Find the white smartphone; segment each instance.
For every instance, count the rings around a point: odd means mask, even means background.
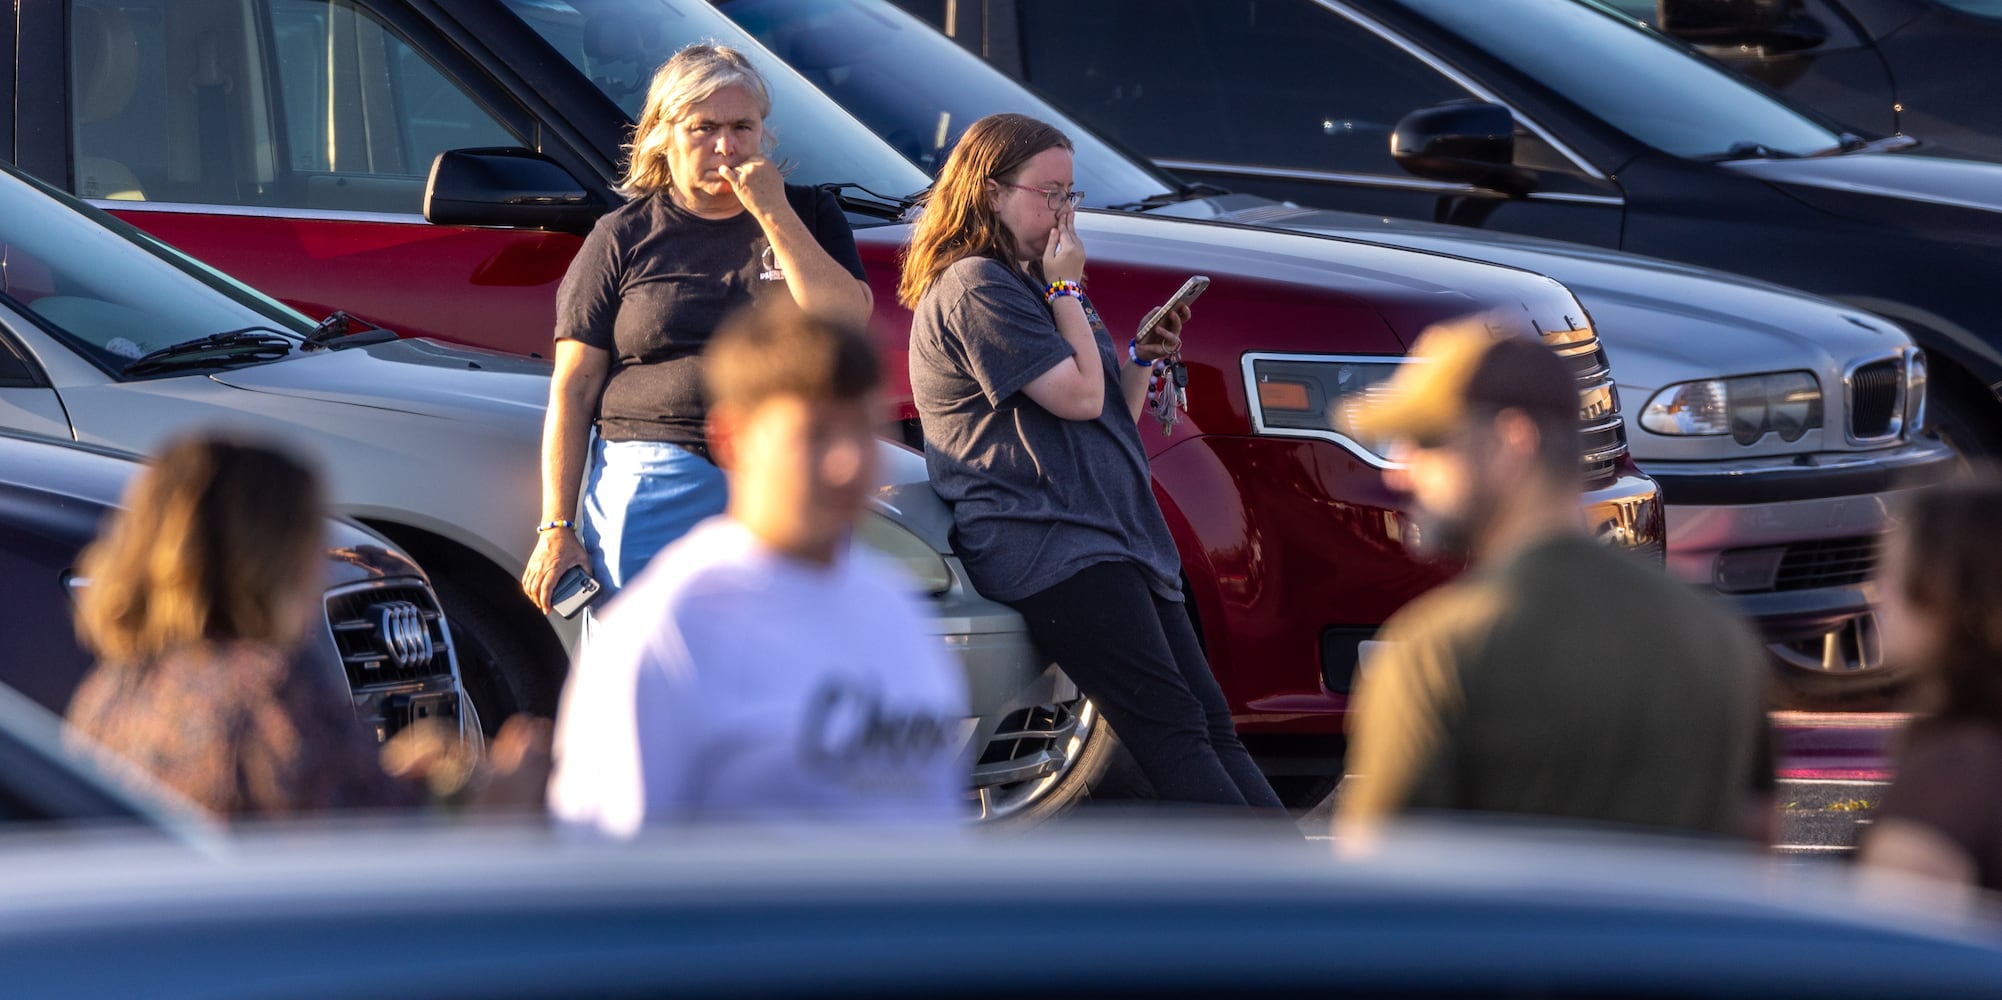
[[[1210,278],[1204,275],[1193,275],[1186,280],[1168,302],[1151,310],[1143,320],[1138,337],[1142,340],[1152,333],[1159,319],[1177,306],[1193,303],[1206,289],[1210,283]]]

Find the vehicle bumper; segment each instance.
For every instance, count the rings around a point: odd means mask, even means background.
[[[1957,475],[1960,461],[1950,448],[1934,441],[1920,441],[1890,449],[1847,455],[1729,463],[1648,463],[1667,501],[1669,573],[1678,579],[1720,592],[1776,642],[1824,632],[1873,607],[1876,596],[1869,578],[1875,564],[1877,542],[1904,498],[1914,491]]]
[[[1033,719],[1070,717],[1061,707],[1072,706],[1081,697],[1074,683],[1036,649],[1019,614],[1004,604],[979,596],[969,587],[963,566],[956,557],[947,559],[954,583],[941,595],[927,624],[957,660],[964,672],[970,715],[962,725],[962,754],[973,763],[972,788],[977,789],[1036,779],[1060,771],[1067,764],[1063,753],[1070,733],[1053,731]],[[1033,728],[1037,735],[1020,735]]]

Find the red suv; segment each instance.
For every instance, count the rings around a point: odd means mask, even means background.
[[[910,316],[892,294],[907,215],[930,179],[706,5],[650,0],[516,0],[480,5],[403,0],[29,0],[20,7],[14,75],[0,75],[0,110],[20,164],[316,317],[338,310],[400,332],[522,353],[544,352],[552,337],[554,291],[585,229],[612,205],[621,152],[653,68],[684,43],[716,37],[751,52],[774,88],[773,126],[794,181],[836,186],[852,221],[879,303],[872,323],[894,372],[903,372]],[[1388,615],[1448,572],[1412,561],[1401,543],[1403,514],[1382,480],[1383,457],[1329,429],[1328,406],[1387,377],[1426,324],[1478,310],[1505,308],[1531,321],[1578,370],[1593,522],[1617,544],[1660,553],[1662,515],[1654,484],[1631,465],[1609,371],[1588,316],[1566,288],[1543,276],[1441,255],[1228,225],[1086,211],[1080,215],[1095,303],[1113,329],[1128,329],[1194,272],[1214,279],[1188,335],[1190,421],[1169,436],[1145,426],[1158,496],[1182,553],[1195,617],[1242,729],[1267,756],[1287,750],[1276,737],[1336,733],[1360,647]],[[449,537],[451,525],[376,524],[421,557],[434,577],[462,579],[487,607],[453,614],[455,622],[549,629],[511,585],[518,568],[475,553],[527,551],[527,537],[484,544]],[[557,671],[561,663],[498,662],[493,669]],[[537,643],[485,642],[502,659]],[[13,80],[72,81],[9,93]]]

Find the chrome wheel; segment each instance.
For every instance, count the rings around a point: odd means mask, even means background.
[[[1094,748],[1095,736],[1102,730],[1095,707],[1087,698],[1079,697],[1072,701],[1020,710],[1008,717],[990,740],[975,770],[976,786],[970,794],[977,806],[977,820],[984,823],[1026,817],[1039,805],[1056,798],[1069,782],[1088,780],[1090,765],[1085,763]]]
[[[1788,667],[1817,674],[1850,676],[1883,672],[1885,664],[1875,613],[1864,613],[1845,620],[1833,629],[1820,635],[1768,645],[1772,654]]]

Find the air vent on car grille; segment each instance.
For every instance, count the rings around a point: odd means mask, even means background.
[[[1851,437],[1859,442],[1895,436],[1900,428],[1902,371],[1898,359],[1888,359],[1858,367],[1850,377],[1850,405]]]
[[[1866,581],[1876,569],[1881,541],[1873,535],[1796,543],[1789,546],[1780,564],[1774,587],[1778,591],[1814,589],[1822,587],[1855,585]]]
[[[334,592],[326,600],[328,623],[353,688],[433,677],[450,673],[449,636],[436,601],[426,587],[410,585],[394,586],[370,586]]]
[[[1607,356],[1594,335],[1578,340],[1578,331],[1561,331],[1545,338],[1573,373],[1579,387],[1581,431],[1581,466],[1587,487],[1599,485],[1615,477],[1621,459],[1628,451],[1623,419],[1619,414],[1616,390]]]

